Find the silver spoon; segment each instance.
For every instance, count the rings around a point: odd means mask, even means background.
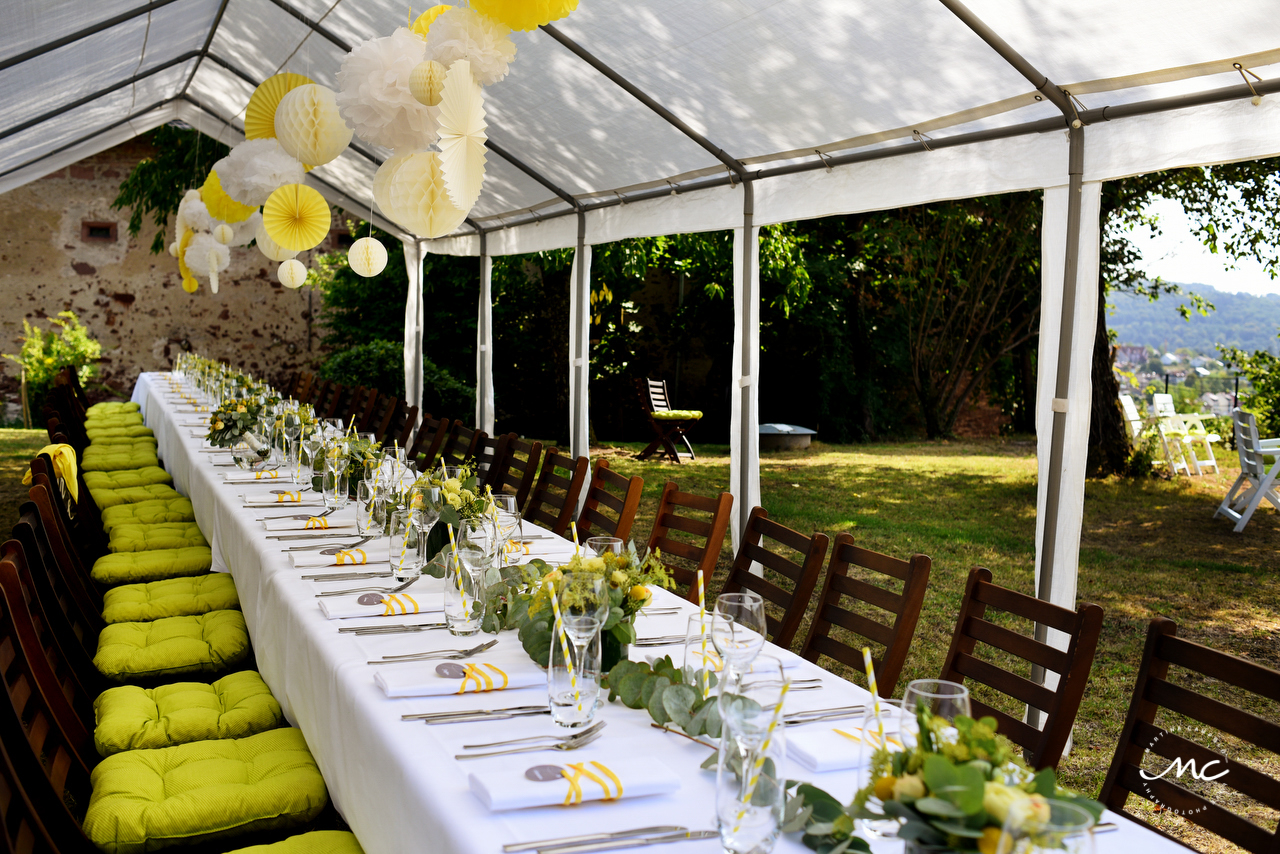
[[[468,750],[492,748],[537,741],[569,741],[579,736],[590,734],[599,731],[607,725],[607,721],[601,720],[579,733],[564,736],[552,735],[543,735],[512,739],[488,743],[463,745],[463,749]]]

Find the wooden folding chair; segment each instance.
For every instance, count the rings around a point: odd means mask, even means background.
[[[1067,744],[1088,679],[1100,632],[1103,612],[1097,604],[1082,603],[1076,612],[993,584],[991,571],[977,566],[970,573],[952,641],[939,678],[959,683],[976,682],[1044,714],[1041,730],[990,705],[971,695],[973,717],[992,716],[997,720],[998,731],[1023,748],[1028,763],[1034,768],[1056,767]],[[1058,685],[1053,689],[976,656],[978,642],[1057,675]],[[1065,651],[1006,627],[988,618],[989,608],[1069,635]]]
[[[686,434],[687,426],[703,418],[700,410],[674,410],[671,404],[665,380],[646,379],[636,379],[636,384],[641,406],[655,434],[655,438],[637,457],[646,460],[661,448],[663,454],[679,464],[681,453],[675,443],[677,439],[682,443],[690,459],[697,459]]]
[[[694,563],[691,568],[663,560],[664,564],[678,586],[686,587],[685,598],[694,603],[698,603],[697,569],[702,571],[704,594],[709,589],[728,528],[733,499],[730,493],[722,492],[716,499],[681,491],[675,482],[667,482],[664,487],[647,547],[649,551],[658,550],[665,557],[676,557]]]
[[[436,459],[452,425],[448,419],[433,419],[428,412],[420,426],[408,455],[409,459],[417,460],[418,471],[424,471],[437,465]]]
[[[404,405],[400,398],[380,395],[374,404],[374,408],[370,413],[367,430],[374,433],[376,440],[384,444],[400,437],[401,424],[396,423],[398,417],[402,420]]]
[[[800,654],[815,664],[825,655],[860,673],[864,671],[863,640],[883,648],[883,654],[872,657],[878,690],[883,698],[893,697],[914,636],[931,572],[931,558],[918,554],[903,560],[858,547],[852,535],[846,532],[837,535],[823,586],[818,599],[818,607]],[[901,589],[895,590],[850,575],[851,568],[863,575],[894,585],[901,581]],[[855,634],[856,639],[851,645],[831,636],[835,627]],[[849,597],[848,606],[842,604],[842,597]]]
[[[504,454],[489,470],[485,483],[493,488],[495,492],[502,491],[515,495],[518,509],[523,507],[534,484],[538,471],[543,449],[541,442],[520,439],[513,433],[509,437]]]
[[[1204,783],[1197,781],[1198,792],[1181,783],[1182,769],[1193,768],[1202,776],[1217,777],[1214,786],[1225,786],[1273,811],[1280,810],[1280,780],[1220,751],[1219,732],[1270,754],[1256,760],[1271,765],[1280,753],[1280,725],[1253,712],[1251,703],[1227,704],[1202,692],[1210,679],[1243,690],[1263,701],[1280,702],[1280,672],[1176,636],[1177,625],[1160,616],[1151,622],[1129,710],[1099,800],[1109,808],[1142,825],[1147,823],[1125,809],[1130,794],[1151,802],[1249,852],[1272,854],[1280,849],[1280,832],[1263,827],[1206,796]],[[1155,721],[1161,710],[1197,722],[1192,726],[1181,726],[1166,718],[1161,725]],[[1185,670],[1192,678],[1170,678],[1170,665]],[[1177,761],[1176,772],[1153,776]],[[1143,763],[1148,754],[1159,759]],[[1202,733],[1208,739],[1192,739]]]
[[[1241,471],[1214,515],[1222,515],[1236,522],[1234,529],[1236,533],[1242,532],[1264,499],[1280,511],[1280,492],[1277,488],[1277,479],[1280,474],[1280,439],[1259,439],[1255,415],[1236,408],[1233,412],[1233,424]],[[1273,457],[1272,465],[1267,469],[1266,460]]]
[[[627,478],[611,470],[606,459],[597,458],[583,508],[575,525],[579,542],[583,543],[591,536],[604,536],[615,537],[626,542],[629,538],[640,501],[644,483],[643,479],[638,476]],[[606,514],[605,509],[612,512],[615,519]]]
[[[360,389],[353,395],[349,404],[347,422],[354,416],[355,422],[355,431],[360,432],[375,432],[371,426],[374,415],[378,408],[382,396],[376,388]]]
[[[818,531],[808,537],[769,519],[766,511],[758,506],[752,510],[732,568],[721,593],[736,593],[748,590],[761,595],[766,604],[766,626],[771,641],[781,647],[789,649],[801,624],[819,578],[830,540],[827,535]],[[764,547],[766,541],[784,547],[802,556],[799,562]],[[775,573],[793,585],[789,593],[767,576],[768,571]],[[750,571],[756,562],[765,568],[766,575],[755,575]],[[770,611],[781,611],[780,618]]]
[[[559,448],[549,448],[544,457],[538,479],[524,511],[523,519],[545,526],[560,537],[567,534],[585,482],[589,463],[586,457],[571,458],[560,453]]]
[[[487,432],[467,429],[460,420],[456,420],[451,427],[447,438],[440,451],[440,458],[446,466],[459,466],[468,460],[476,457],[479,449],[487,438]]]

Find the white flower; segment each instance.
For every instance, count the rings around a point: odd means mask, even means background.
[[[303,183],[305,173],[303,165],[284,151],[276,139],[258,139],[244,141],[232,149],[229,155],[215,165],[223,190],[233,199],[239,203],[255,207],[263,205],[273,191],[286,184]]]
[[[337,77],[339,89],[335,97],[340,113],[347,124],[364,141],[403,152],[424,150],[436,141],[436,108],[424,106],[415,99],[409,87],[413,69],[427,57],[423,41],[406,28],[398,28],[391,36],[367,40],[357,45],[344,59]]]
[[[474,78],[482,87],[501,81],[507,74],[516,54],[516,47],[510,36],[511,28],[469,8],[459,6],[442,13],[431,25],[427,34],[427,50],[429,57],[447,67],[458,59],[469,60]]]

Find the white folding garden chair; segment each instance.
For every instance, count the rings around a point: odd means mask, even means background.
[[[1215,473],[1219,471],[1211,445],[1222,440],[1217,433],[1211,433],[1205,428],[1201,414],[1181,414],[1176,411],[1172,395],[1165,393],[1160,393],[1153,396],[1153,403],[1159,425],[1171,435],[1175,435],[1182,450],[1184,458],[1192,471],[1198,475],[1205,474],[1207,468],[1212,468]],[[1205,458],[1200,458],[1196,451],[1197,445],[1204,449]]]
[[[1170,473],[1175,476],[1179,473],[1189,474],[1190,472],[1177,431],[1173,429],[1173,425],[1158,417],[1151,419],[1154,426],[1148,426],[1148,422],[1139,414],[1135,403],[1128,394],[1121,394],[1120,399],[1134,441],[1140,441],[1153,431],[1160,439],[1164,457],[1163,464],[1167,466]],[[1159,465],[1163,461],[1155,461],[1153,465]]]
[[[1237,408],[1232,412],[1236,443],[1242,471],[1215,513],[1215,517],[1222,515],[1237,522],[1233,531],[1241,533],[1264,498],[1280,511],[1280,494],[1276,489],[1276,481],[1280,471],[1280,439],[1259,440],[1255,416]],[[1273,459],[1269,470],[1266,466],[1266,458]]]

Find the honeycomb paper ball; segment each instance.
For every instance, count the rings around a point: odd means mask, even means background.
[[[417,101],[426,106],[439,106],[441,99],[447,70],[444,65],[433,60],[427,60],[415,66],[410,77],[410,91]]]
[[[174,241],[169,244],[168,249],[170,255],[174,257],[178,257],[178,242]]]
[[[291,289],[297,289],[305,283],[307,276],[307,269],[299,260],[289,259],[280,264],[277,273],[279,281],[285,286]]]
[[[282,248],[287,250],[304,251],[315,247],[326,237],[331,225],[331,214],[328,204],[317,190],[302,184],[284,185],[272,193],[263,208],[263,224],[267,234]]]
[[[375,201],[383,214],[393,219],[397,218],[391,208],[389,189],[391,181],[399,167],[409,158],[413,156],[413,152],[407,152],[394,155],[382,163],[375,174],[373,184],[373,192]]]
[[[366,278],[376,276],[384,270],[387,264],[388,258],[386,250],[380,242],[370,236],[356,240],[350,248],[348,254],[348,263],[351,269],[359,275]]]
[[[507,25],[514,30],[534,30],[539,26],[564,17],[568,15],[578,7],[578,0],[473,0],[471,7],[481,14]]]
[[[419,152],[408,157],[389,180],[388,197],[393,215],[398,223],[419,236],[436,238],[449,234],[465,220],[468,211],[458,209],[449,198],[441,168],[439,156],[436,152]]]
[[[235,235],[235,231],[230,225],[223,223],[214,228],[213,233],[213,237],[219,244],[228,245],[233,241]]]
[[[352,139],[352,131],[345,123],[339,113],[334,91],[318,84],[307,84],[292,89],[283,96],[276,110],[275,125],[277,139],[285,152],[304,164],[318,166],[332,161],[346,149]]]
[[[299,253],[295,251],[282,249],[266,232],[260,222],[255,237],[257,249],[269,260],[281,262],[293,259]]]

